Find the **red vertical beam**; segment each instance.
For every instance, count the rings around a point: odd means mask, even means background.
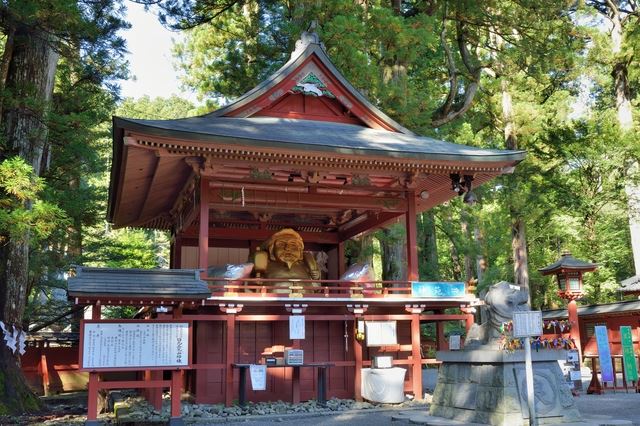
[[[414,396],[416,400],[423,400],[422,383],[422,370],[420,344],[420,313],[413,313],[411,317],[412,356],[412,384]]]
[[[171,378],[171,412],[170,416],[172,420],[175,419],[181,419],[181,405],[182,383],[182,371],[178,370],[173,370]],[[172,312],[174,319],[178,319],[182,317],[182,304],[177,305],[179,306],[174,306]]]
[[[407,281],[415,281],[419,280],[418,263],[418,259],[417,255],[418,251],[417,236],[417,226],[416,203],[415,191],[408,191],[406,195],[407,197],[407,211],[405,215],[406,222],[407,256],[408,265],[407,276]]]
[[[87,418],[87,422],[84,424],[93,424],[97,425],[97,409],[98,387],[98,382],[99,380],[98,373],[94,372],[89,372],[88,391],[88,399]]]
[[[436,321],[436,340],[437,338],[436,346],[437,350],[448,350],[448,342],[446,338],[444,329],[445,323],[444,321]],[[438,314],[443,314],[445,313],[439,310]]]
[[[102,319],[101,318],[101,304],[99,301],[92,305],[92,312],[91,319],[96,320]]]
[[[40,365],[42,378],[43,392],[44,396],[50,396],[50,382],[46,355],[43,353],[41,353]],[[42,351],[43,348],[39,349]]]
[[[580,327],[577,308],[577,304],[575,300],[571,300],[568,304],[568,319],[570,323],[570,337],[574,340],[579,353],[579,360],[581,365],[582,355],[582,345],[580,331]]]
[[[199,216],[200,220],[199,227],[199,260],[198,267],[202,270],[201,275],[203,278],[207,276],[209,244],[209,205],[210,191],[208,179],[201,177],[200,184],[200,212]]]
[[[338,276],[341,277],[344,273],[346,269],[345,266],[345,257],[344,242],[339,242],[338,245],[337,250],[338,272]]]
[[[183,240],[181,236],[175,235],[172,241],[171,250],[171,255],[170,268],[175,269],[180,269],[182,266],[182,261],[181,257],[182,251]]]
[[[170,416],[172,420],[181,418],[181,402],[180,402],[182,390],[182,372],[179,370],[172,371],[171,386],[171,414]]]
[[[363,400],[361,392],[361,377],[363,365],[363,350],[361,342],[356,338],[356,331],[353,334],[353,344],[355,365],[354,378],[354,399],[359,402],[362,402]],[[356,316],[354,316],[354,330],[357,330],[357,322],[359,318]]]
[[[231,314],[227,314],[226,331],[226,354],[225,358],[226,368],[225,405],[228,406],[232,406],[234,385],[233,380],[233,370],[232,363],[234,362],[235,352],[235,314],[229,313]]]

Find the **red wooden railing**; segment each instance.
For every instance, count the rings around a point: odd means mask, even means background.
[[[337,280],[289,279],[291,280],[258,278],[235,279],[229,278],[216,278],[208,277],[203,279],[210,283],[209,287],[213,296],[256,297],[301,297],[354,298],[363,297],[374,298],[397,297],[411,297],[411,284],[407,281],[370,281],[358,282]]]

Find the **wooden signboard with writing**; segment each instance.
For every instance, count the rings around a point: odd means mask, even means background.
[[[191,364],[191,321],[159,320],[122,320],[108,321],[82,321],[81,326],[80,351],[80,371],[162,369],[173,369],[188,368]]]

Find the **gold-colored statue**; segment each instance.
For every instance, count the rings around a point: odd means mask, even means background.
[[[308,252],[304,252],[304,244],[302,239],[298,233],[294,230],[289,228],[285,228],[272,235],[262,246],[262,250],[257,251],[254,256],[255,270],[257,275],[264,278],[285,279],[320,279],[320,271],[312,253]]]

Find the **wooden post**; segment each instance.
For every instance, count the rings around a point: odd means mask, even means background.
[[[363,352],[362,343],[356,338],[356,334],[354,331],[353,336],[353,344],[355,365],[354,376],[354,399],[359,402],[362,402],[363,400],[361,392],[361,386],[363,362]],[[359,316],[354,316],[354,330],[358,329],[357,328],[357,321],[362,318],[357,317]]]
[[[338,243],[337,250],[338,273],[338,277],[341,277],[344,273],[346,269],[345,263],[345,259],[344,242],[342,241]]]
[[[300,404],[300,367],[294,366],[292,369],[292,404]]]
[[[417,251],[418,253],[417,234],[416,196],[414,191],[409,191],[406,193],[407,201],[407,211],[405,215],[406,223],[407,256],[407,281],[415,281],[419,280],[418,262]]]
[[[91,319],[96,320],[102,319],[101,318],[101,305],[100,301],[99,301],[92,305],[92,312]]]
[[[42,351],[46,348],[40,348],[41,354],[40,365],[42,381],[43,388],[43,392],[44,396],[50,396],[50,382],[46,355]]]
[[[412,354],[412,384],[414,396],[416,400],[423,400],[422,381],[422,369],[420,345],[421,344],[420,333],[420,313],[413,313],[411,317]]]
[[[181,236],[175,235],[172,241],[171,248],[171,254],[170,267],[173,269],[180,269],[182,266],[182,262],[181,258],[182,250],[183,240]]]
[[[208,179],[201,177],[200,180],[200,212],[199,235],[199,258],[198,267],[202,270],[201,275],[203,278],[207,276],[209,244],[209,208],[210,188]]]
[[[574,340],[579,356],[579,361],[580,367],[582,364],[582,350],[581,343],[580,326],[577,308],[577,304],[575,300],[571,300],[568,304],[567,311],[568,309],[568,318],[570,325],[570,337]]]
[[[180,370],[172,370],[171,387],[171,412],[170,416],[172,421],[172,424],[176,424],[176,420],[179,419],[181,420],[181,407],[182,379],[182,375]]]
[[[447,350],[448,348],[448,343],[445,335],[444,328],[445,322],[443,321],[437,321],[436,324],[436,340],[437,338],[436,346],[437,350]],[[439,314],[442,314],[442,311],[440,311]]]
[[[84,424],[92,426],[100,424],[97,420],[97,410],[98,386],[99,378],[98,373],[94,372],[89,372],[88,391],[88,397],[87,420]]]
[[[225,358],[226,370],[225,403],[226,406],[232,406],[234,385],[233,378],[233,370],[232,363],[234,362],[235,352],[235,313],[227,313],[226,334],[226,354]]]

